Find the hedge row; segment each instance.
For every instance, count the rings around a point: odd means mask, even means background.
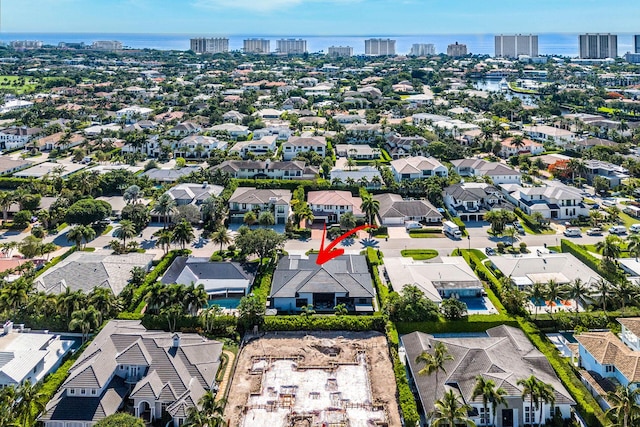
[[[324,190],[328,189],[332,186],[329,181],[323,179],[311,180],[292,180],[270,179],[235,179],[231,182],[236,182],[238,187],[254,187],[260,189],[287,189],[292,191],[301,186],[306,190],[304,191]]]
[[[417,331],[431,334],[436,333],[482,332],[484,332],[488,329],[502,325],[506,325],[518,327],[518,322],[513,317],[503,314],[493,314],[491,315],[469,315],[466,319],[455,321],[443,321],[443,320],[424,322],[398,322],[396,326],[399,334],[402,335]]]
[[[539,223],[530,216],[520,209],[515,207],[514,212],[532,231],[539,232],[541,228],[541,224]]]
[[[11,190],[16,189],[20,186],[29,183],[30,179],[26,178],[4,177],[0,177],[0,189],[6,189]]]
[[[402,417],[406,426],[415,426],[420,419],[414,394],[413,393],[409,384],[404,364],[400,361],[398,353],[399,336],[394,324],[389,321],[386,325],[386,333],[389,344],[389,350],[397,386],[397,397]]]
[[[551,365],[561,381],[576,401],[578,411],[586,422],[589,427],[601,427],[609,424],[604,413],[597,402],[578,377],[574,367],[561,358],[555,346],[549,342],[543,334],[539,331],[535,325],[519,317],[518,322],[520,327],[533,343],[545,356]]]
[[[267,316],[264,319],[263,331],[300,331],[304,330],[363,331],[375,330],[385,333],[385,319],[381,316],[317,316],[289,315]]]
[[[366,253],[366,257],[368,265],[378,297],[378,303],[379,309],[382,309],[388,297],[389,293],[389,288],[383,284],[380,278],[377,266],[383,264],[378,251],[372,248],[367,248]]]
[[[570,253],[597,273],[603,277],[610,281],[614,281],[617,278],[610,276],[612,275],[600,268],[600,260],[592,255],[588,253],[588,251],[580,246],[566,239],[561,239],[561,251]]]

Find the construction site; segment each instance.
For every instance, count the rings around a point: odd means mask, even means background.
[[[231,427],[384,427],[401,425],[396,398],[396,384],[385,336],[376,332],[279,332],[268,334],[249,341],[241,348],[226,407],[225,416]]]

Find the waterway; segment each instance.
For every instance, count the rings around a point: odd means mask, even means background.
[[[473,87],[478,90],[489,92],[498,92],[503,93],[505,97],[509,100],[516,98],[521,99],[523,104],[530,106],[537,107],[536,101],[538,96],[516,93],[508,89],[502,88],[500,80],[489,80],[483,79],[481,80],[477,80],[473,82]]]

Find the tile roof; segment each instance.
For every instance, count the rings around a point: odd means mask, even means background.
[[[162,283],[169,284],[177,283],[187,285],[193,284],[197,286],[202,284],[208,293],[215,293],[228,290],[235,292],[242,290],[248,290],[253,283],[256,271],[255,263],[242,264],[234,262],[210,262],[208,258],[196,257],[181,257],[176,258],[164,275],[161,280]]]
[[[640,351],[634,351],[629,348],[612,332],[587,332],[577,335],[575,338],[584,349],[590,353],[599,364],[614,365],[619,372],[631,383],[640,381]]]
[[[257,189],[253,187],[238,187],[229,199],[229,203],[254,204],[268,204],[272,203],[277,204],[289,204],[292,198],[292,194],[290,190],[276,189]]]

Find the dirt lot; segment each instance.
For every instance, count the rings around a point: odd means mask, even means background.
[[[396,397],[396,385],[385,336],[376,332],[340,332],[317,332],[310,334],[299,332],[288,332],[270,333],[245,345],[238,354],[238,362],[231,386],[225,413],[230,427],[253,426],[285,427],[303,425],[323,425],[309,422],[303,424],[284,422],[285,416],[292,412],[314,408],[323,414],[329,412],[321,405],[322,397],[314,397],[312,401],[307,401],[309,386],[325,394],[326,384],[302,384],[289,384],[302,373],[304,379],[317,378],[317,382],[324,381],[321,373],[326,372],[328,377],[336,377],[345,402],[352,407],[361,404],[357,400],[364,393],[371,397],[369,408],[377,407],[377,414],[385,413],[389,426],[399,426],[400,420]],[[294,385],[298,395],[293,397],[295,408],[288,399],[284,404],[281,390],[279,399],[275,394],[274,387],[266,387],[270,384],[277,389],[278,384],[271,381],[281,373],[274,374],[278,369],[282,369],[282,357],[290,360],[283,363],[293,366],[291,377],[287,377],[288,385]],[[326,367],[344,366],[344,369],[359,369],[356,362],[366,359],[366,363],[360,365],[365,383],[369,383],[370,387],[355,386],[357,373],[352,382],[340,374],[340,368],[332,370]],[[360,425],[362,407],[357,407],[347,415],[353,425]],[[256,366],[272,366],[263,373],[256,374]],[[271,401],[263,401],[261,394],[267,397],[270,392],[273,397]],[[244,417],[248,411],[254,420],[245,422]],[[276,409],[269,410],[262,407],[276,404]],[[283,391],[282,382],[279,386]],[[345,397],[355,397],[350,400]]]

